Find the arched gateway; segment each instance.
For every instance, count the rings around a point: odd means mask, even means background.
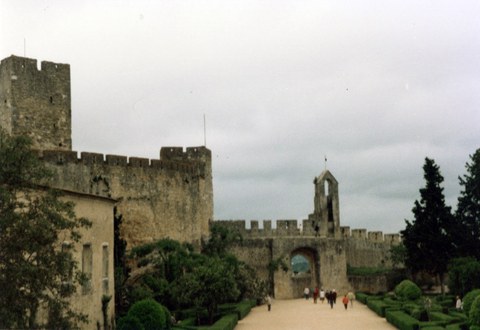
[[[327,169],[314,179],[315,190],[314,211],[299,227],[296,220],[276,220],[276,228],[272,228],[271,220],[263,221],[263,228],[259,227],[259,221],[251,221],[248,230],[245,221],[216,221],[212,224],[222,225],[238,232],[243,236],[243,241],[232,247],[232,251],[237,257],[256,269],[259,276],[271,283],[274,296],[279,299],[297,298],[302,296],[305,287],[313,288],[317,286],[326,290],[334,289],[341,294],[351,290],[385,291],[386,287],[385,279],[357,278],[347,276],[347,265],[354,267],[388,267],[388,252],[392,244],[400,242],[399,234],[385,234],[378,232],[367,233],[365,229],[355,229],[351,231],[349,227],[340,227],[338,182]],[[277,269],[273,270],[271,266],[277,264],[287,265],[289,270]]]

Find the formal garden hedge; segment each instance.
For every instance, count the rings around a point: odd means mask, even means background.
[[[233,304],[224,304],[219,306],[219,311],[218,320],[213,325],[207,326],[196,326],[196,310],[192,309],[180,311],[176,314],[181,318],[178,323],[172,326],[172,330],[178,330],[182,329],[187,330],[200,330],[204,329],[217,330],[230,330],[234,329],[238,321],[244,318],[250,311],[252,307],[256,306],[256,300],[246,300],[239,303]]]
[[[416,299],[410,300],[405,297],[415,297],[418,295],[409,293],[417,291],[407,288],[407,295],[398,296],[392,293],[381,295],[371,295],[363,293],[356,293],[357,300],[365,304],[378,315],[386,318],[389,323],[402,330],[460,330],[471,329],[468,317],[465,312],[454,309],[454,297],[450,295],[440,295],[422,296]]]

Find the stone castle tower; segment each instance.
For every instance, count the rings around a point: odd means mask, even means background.
[[[326,237],[339,237],[340,233],[339,195],[338,190],[338,182],[328,170],[324,170],[319,176],[314,179],[315,190],[314,201],[314,213],[309,215],[309,219],[317,236]]]
[[[72,150],[70,65],[42,61],[40,69],[37,68],[37,60],[22,57],[12,56],[2,60],[0,66],[0,127],[11,135],[27,135],[32,139],[34,148],[39,150],[39,154],[54,174],[51,186],[65,190],[95,196],[106,197],[116,200],[115,217],[121,220],[120,234],[127,242],[127,248],[167,237],[198,246],[209,234],[209,223],[213,218],[213,193],[211,151],[203,146],[186,148],[178,147],[161,147],[159,159],[151,159],[84,152],[78,156],[77,152]],[[92,209],[96,206],[92,198]]]
[[[41,62],[41,70],[37,70],[37,61],[33,59],[12,56],[3,60],[0,65],[0,119],[1,127],[12,135],[28,135],[32,140],[34,148],[39,149],[62,150],[72,150],[71,124],[70,65],[47,62]]]

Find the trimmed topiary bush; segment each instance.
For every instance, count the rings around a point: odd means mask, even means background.
[[[463,308],[468,317],[469,315],[470,309],[476,297],[480,295],[480,289],[475,289],[466,294],[463,300]]]
[[[420,288],[413,282],[409,280],[404,280],[396,286],[394,291],[396,296],[403,300],[414,300],[419,299],[422,293]]]
[[[162,330],[168,328],[167,316],[164,307],[153,299],[147,299],[136,302],[129,310],[127,316],[137,318],[140,322],[144,329],[153,330]]]
[[[117,323],[116,329],[119,330],[145,330],[145,329],[141,323],[136,317],[127,315],[125,316],[120,318]]]

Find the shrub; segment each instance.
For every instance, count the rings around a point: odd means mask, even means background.
[[[238,320],[238,315],[236,314],[227,314],[221,318],[211,326],[207,329],[214,330],[232,330],[236,327]]]
[[[468,330],[468,326],[464,322],[462,323],[457,323],[448,325],[444,328],[447,330]]]
[[[118,330],[145,330],[145,329],[142,324],[138,319],[137,317],[129,315],[120,318],[118,321],[116,328]]]
[[[360,301],[361,303],[366,304],[367,302],[367,300],[369,296],[368,294],[359,292],[360,293],[356,293],[356,300]]]
[[[386,317],[387,321],[401,330],[414,330],[418,329],[418,324],[419,324],[418,320],[405,313],[401,311],[397,311],[387,310],[386,313]]]
[[[368,300],[367,306],[378,315],[381,317],[384,317],[385,315],[385,309],[387,306],[388,305],[381,300],[374,300],[370,299],[372,300]]]
[[[136,317],[140,322],[145,329],[152,330],[160,330],[164,329],[168,327],[167,316],[165,312],[165,308],[162,305],[151,299],[147,299],[136,302],[129,310],[127,316],[132,317]]]
[[[480,295],[478,295],[473,302],[469,311],[469,321],[472,327],[473,326],[479,326],[480,328]]]
[[[469,312],[473,302],[474,301],[476,297],[480,295],[480,289],[475,289],[466,294],[463,300],[463,308],[468,317],[469,316]]]
[[[409,280],[404,280],[396,286],[394,291],[395,293],[400,299],[405,300],[414,300],[419,299],[422,293],[420,288],[413,282]]]

